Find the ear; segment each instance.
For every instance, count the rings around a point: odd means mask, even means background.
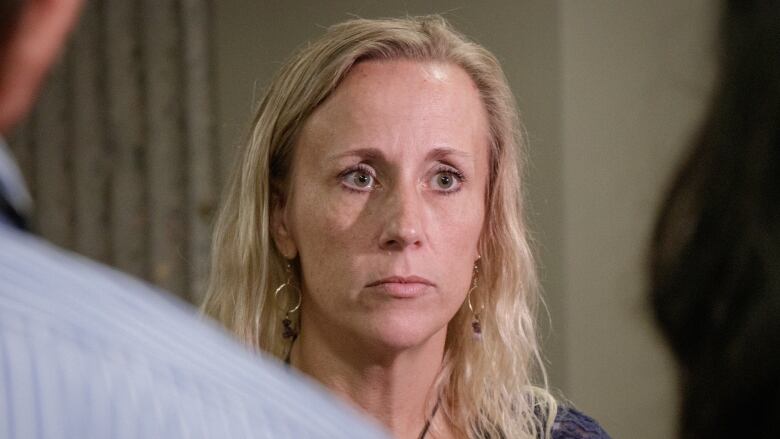
[[[290,232],[287,219],[287,204],[283,202],[281,198],[274,196],[272,201],[271,218],[271,233],[277,249],[285,259],[292,260],[297,256],[297,247]]]

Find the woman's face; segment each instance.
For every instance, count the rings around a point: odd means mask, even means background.
[[[296,145],[292,168],[290,198],[274,215],[274,237],[278,247],[286,257],[300,256],[303,289],[302,332],[323,331],[350,345],[357,338],[391,349],[404,349],[420,345],[434,335],[446,335],[446,326],[463,303],[470,285],[485,213],[485,199],[488,168],[488,120],[475,85],[462,68],[449,64],[404,60],[359,62],[334,92],[306,121]]]

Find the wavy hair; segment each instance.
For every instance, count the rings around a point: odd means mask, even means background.
[[[490,164],[486,199],[487,215],[479,244],[479,282],[470,299],[482,316],[482,341],[474,342],[468,306],[463,305],[448,325],[443,366],[435,384],[441,399],[441,411],[459,434],[465,437],[487,437],[536,438],[549,436],[558,405],[549,393],[535,333],[535,316],[538,297],[538,282],[524,218],[521,181],[524,157],[524,143],[516,104],[498,60],[491,53],[452,29],[440,15],[379,20],[355,19],[330,27],[324,36],[300,49],[277,73],[262,100],[228,186],[226,197],[215,227],[210,284],[201,310],[219,321],[250,346],[282,359],[290,343],[280,335],[282,313],[272,297],[276,287],[286,280],[285,260],[273,244],[270,225],[271,208],[287,190],[295,140],[307,118],[334,90],[357,62],[378,59],[405,59],[451,63],[465,70],[477,87],[489,118]]]

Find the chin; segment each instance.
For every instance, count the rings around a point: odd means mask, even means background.
[[[376,345],[381,349],[385,349],[390,353],[416,348],[421,346],[442,330],[446,330],[446,322],[441,325],[435,325],[430,321],[430,317],[418,316],[411,316],[407,314],[398,316],[385,315],[372,322],[366,334],[368,337],[367,342]]]

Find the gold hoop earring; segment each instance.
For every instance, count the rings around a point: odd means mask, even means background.
[[[481,324],[480,315],[479,311],[476,311],[472,303],[471,296],[473,291],[475,291],[478,285],[478,271],[479,273],[477,262],[474,266],[474,271],[472,285],[467,294],[467,303],[470,310],[473,316],[471,325],[474,336],[477,340],[481,340],[482,334],[482,329]]]
[[[296,312],[300,309],[302,301],[302,296],[300,290],[292,284],[292,271],[291,266],[288,262],[286,269],[288,276],[286,281],[276,288],[274,292],[274,299],[278,306],[279,303],[279,293],[288,288],[297,290],[298,296],[297,303],[291,308],[282,308],[281,310],[285,312],[285,316],[282,322],[283,330],[282,334],[283,338],[292,340],[293,341],[297,338],[298,332],[292,325],[292,320],[289,315]]]

